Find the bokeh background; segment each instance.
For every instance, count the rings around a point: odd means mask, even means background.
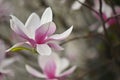
[[[107,29],[110,39],[110,43],[106,41],[106,37],[104,33],[104,30],[100,31],[97,29],[102,26],[102,22],[98,19],[95,16],[93,11],[87,7],[79,3],[79,1],[80,1],[84,4],[88,5],[89,7],[94,8],[95,4],[95,0],[4,0],[0,0],[0,39],[3,40],[6,45],[6,49],[10,47],[21,40],[18,36],[14,34],[14,32],[10,29],[10,25],[9,21],[10,17],[9,15],[14,15],[24,23],[32,12],[36,12],[40,17],[44,11],[47,7],[51,7],[53,12],[54,20],[57,26],[57,32],[55,33],[60,33],[66,30],[71,26],[73,25],[74,27],[73,31],[69,37],[69,38],[64,41],[63,40],[60,44],[66,49],[63,51],[57,53],[61,56],[64,56],[70,60],[71,65],[77,65],[77,68],[73,74],[69,76],[67,80],[120,80],[120,35],[120,25],[118,24],[110,26]],[[21,52],[13,53],[7,53],[8,57],[19,56],[19,60],[14,63],[14,64],[10,66],[15,72],[15,77],[8,77],[6,76],[5,80],[41,80],[43,79],[38,79],[34,77],[27,73],[25,69],[25,64],[29,64],[35,67],[35,68],[39,68],[37,62],[37,60],[36,55],[32,54],[28,54],[30,53],[26,51],[19,51]],[[119,7],[120,3],[120,1],[118,0],[112,0],[112,6],[113,5]],[[106,4],[111,8],[111,4],[110,2],[111,0],[105,0]],[[114,45],[118,45],[114,47],[109,47]],[[119,20],[119,16],[117,16]]]

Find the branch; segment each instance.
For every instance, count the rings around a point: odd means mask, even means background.
[[[116,17],[120,17],[120,14],[115,15],[113,16],[108,18],[105,22],[106,23],[111,19]]]
[[[105,22],[103,18],[102,7],[102,0],[99,0],[99,5],[100,3],[99,9],[100,17],[103,27],[102,25],[104,32],[104,33],[108,41],[109,44],[110,42],[110,41],[107,31],[105,24]]]
[[[112,10],[114,15],[117,15],[117,11],[116,13],[114,2],[111,0],[110,1],[111,8]],[[118,17],[115,17],[116,21],[117,21],[117,25],[120,25]]]
[[[80,39],[84,39],[90,37],[87,35],[83,35],[85,36],[77,36],[68,40],[63,42],[63,43],[60,44],[61,46],[72,41]]]
[[[63,42],[63,43],[60,44],[61,46],[75,40],[81,39],[85,39],[93,37],[99,37],[100,38],[107,43],[107,42],[101,34],[96,34],[88,33],[87,35],[79,36],[74,37],[68,40]]]
[[[99,13],[90,6],[85,3],[83,3],[79,0],[77,0],[78,2],[89,9],[98,15],[101,15]]]

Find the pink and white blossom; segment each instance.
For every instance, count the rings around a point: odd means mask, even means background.
[[[13,6],[11,5],[9,1],[4,0],[0,0],[0,22],[8,21],[10,17],[9,16],[13,11]]]
[[[12,19],[10,19],[10,22],[12,30],[16,33],[21,37],[25,39],[28,43],[29,41],[30,46],[31,44],[33,48],[34,47],[39,54],[44,55],[50,55],[51,53],[51,48],[58,50],[63,50],[63,48],[57,44],[53,42],[58,41],[59,41],[64,39],[69,36],[73,28],[74,27],[71,27],[67,30],[64,32],[60,34],[52,34],[55,33],[56,29],[56,26],[54,22],[53,21],[53,17],[51,8],[47,8],[42,15],[41,20],[39,17],[36,13],[32,13],[29,17],[25,24],[25,25],[16,17],[12,15],[11,14]]]
[[[10,69],[7,68],[8,66],[12,64],[15,60],[16,59],[12,58],[7,59],[5,56],[5,46],[3,42],[1,40],[0,42],[0,80],[4,80],[2,79],[6,76],[13,76],[14,74],[14,72]]]
[[[39,71],[35,69],[28,65],[26,65],[26,68],[29,73],[34,76],[40,78],[45,78],[47,80],[60,80],[62,78],[62,80],[63,80],[63,78],[67,77],[68,76],[72,73],[73,73],[76,68],[76,66],[70,67],[72,68],[67,69],[69,66],[69,61],[65,58],[60,58],[57,54],[53,53],[49,56],[38,56],[38,62],[40,69],[41,67],[42,72]]]

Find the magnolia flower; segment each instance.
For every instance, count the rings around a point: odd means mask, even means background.
[[[39,66],[42,70],[42,73],[40,72],[28,65],[25,66],[28,72],[32,75],[39,78],[45,78],[47,80],[60,80],[62,78],[62,80],[63,80],[63,78],[64,78],[72,73],[74,72],[72,71],[74,71],[76,67],[74,66],[70,68],[67,70],[66,70],[69,66],[69,61],[65,58],[61,58],[56,54],[54,53],[49,56],[38,56],[38,62]]]
[[[6,59],[5,56],[5,46],[1,40],[0,42],[0,46],[1,44],[0,51],[0,80],[3,80],[4,76],[8,75],[9,76],[13,76],[14,74],[12,70],[10,69],[5,68],[7,67],[15,61],[15,59],[14,58]]]
[[[44,12],[41,18],[41,21],[39,17],[36,13],[32,13],[29,17],[25,24],[25,26],[19,19],[18,20],[15,16],[11,15],[12,19],[10,19],[10,22],[12,30],[16,33],[21,37],[25,39],[27,41],[35,48],[36,48],[37,52],[42,55],[50,55],[51,53],[51,48],[53,48],[57,50],[62,50],[64,49],[57,44],[52,42],[62,40],[69,36],[73,28],[74,27],[71,27],[66,31],[61,34],[54,34],[53,36],[53,34],[56,30],[56,26],[54,22],[52,22],[53,18],[52,20],[53,16],[52,18],[52,12],[51,8],[47,8]]]

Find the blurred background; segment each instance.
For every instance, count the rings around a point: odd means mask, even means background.
[[[10,28],[10,22],[9,24],[10,16],[8,15],[14,15],[24,23],[25,23],[27,19],[32,12],[36,12],[40,17],[44,11],[47,7],[51,7],[53,12],[54,20],[57,26],[57,29],[56,33],[60,33],[68,29],[69,27],[73,25],[74,27],[73,31],[69,37],[64,42],[63,40],[60,44],[66,49],[64,51],[60,52],[59,53],[60,56],[64,56],[70,60],[71,65],[77,65],[77,68],[73,74],[69,76],[67,80],[120,80],[120,27],[120,17],[119,19],[120,11],[120,0],[101,0],[102,2],[102,12],[104,13],[100,13],[100,6],[99,0],[0,0],[0,39],[3,40],[6,45],[6,49],[7,49],[13,45],[21,40]],[[20,59],[10,66],[15,72],[15,76],[13,77],[5,77],[5,80],[41,80],[43,79],[38,79],[34,77],[27,73],[24,66],[25,64],[29,64],[37,68],[39,68],[37,62],[37,60],[36,55],[32,54],[28,54],[30,53],[26,51],[19,51],[21,52],[13,53],[9,53],[8,52],[7,57],[19,56]],[[114,21],[111,20],[114,19]]]

